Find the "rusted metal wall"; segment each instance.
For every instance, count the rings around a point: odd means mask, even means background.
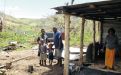
[[[102,23],[103,27],[103,31],[102,35],[103,41],[103,43],[106,36],[108,33],[107,33],[109,28],[113,27],[116,31],[116,35],[117,35],[119,39],[119,43],[121,46],[121,21],[117,20],[112,20],[108,21],[103,21]]]

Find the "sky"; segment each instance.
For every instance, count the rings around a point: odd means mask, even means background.
[[[66,4],[67,2],[71,3],[71,0],[0,0],[0,11],[1,11],[9,15],[13,16],[17,18],[43,18],[47,17],[51,15],[54,15],[56,11],[53,9],[52,9],[53,7],[62,6]],[[84,3],[87,2],[91,2],[100,1],[102,0],[75,0],[74,4]]]

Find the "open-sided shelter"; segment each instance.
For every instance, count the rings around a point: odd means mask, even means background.
[[[82,19],[82,23],[80,27],[81,31],[80,36],[81,41],[80,39],[80,64],[84,63],[83,62],[82,59],[83,61],[83,43],[84,27],[85,19],[87,19],[92,20],[94,24],[93,27],[93,47],[95,47],[95,21],[97,21],[101,24],[99,25],[100,27],[100,43],[103,43],[104,39],[105,35],[106,37],[107,31],[110,27],[113,27],[116,31],[119,38],[119,44],[121,44],[121,0],[110,0],[112,1],[107,1],[95,2],[87,3],[72,5],[56,7],[53,9],[57,10],[57,14],[65,14],[65,51],[66,49],[65,55],[66,53],[65,58],[64,75],[68,75],[68,70],[65,68],[68,68],[69,58],[69,32],[70,20],[70,16],[74,16],[81,17]],[[95,52],[95,48],[93,48],[94,50],[93,55]]]

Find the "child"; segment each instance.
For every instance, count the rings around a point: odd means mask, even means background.
[[[48,47],[49,56],[48,54],[49,61],[49,65],[52,65],[53,59],[53,53],[54,49],[52,48],[53,46],[54,45],[50,43],[48,46],[49,48]]]
[[[46,45],[45,45],[43,40],[41,40],[39,46],[39,51],[40,63],[38,64],[42,65],[46,65],[47,53],[46,55],[47,49]]]

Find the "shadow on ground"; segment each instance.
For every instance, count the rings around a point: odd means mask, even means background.
[[[63,75],[63,64],[62,66],[56,65],[52,65],[54,66],[47,66],[50,70],[43,73],[41,74],[44,75]]]

